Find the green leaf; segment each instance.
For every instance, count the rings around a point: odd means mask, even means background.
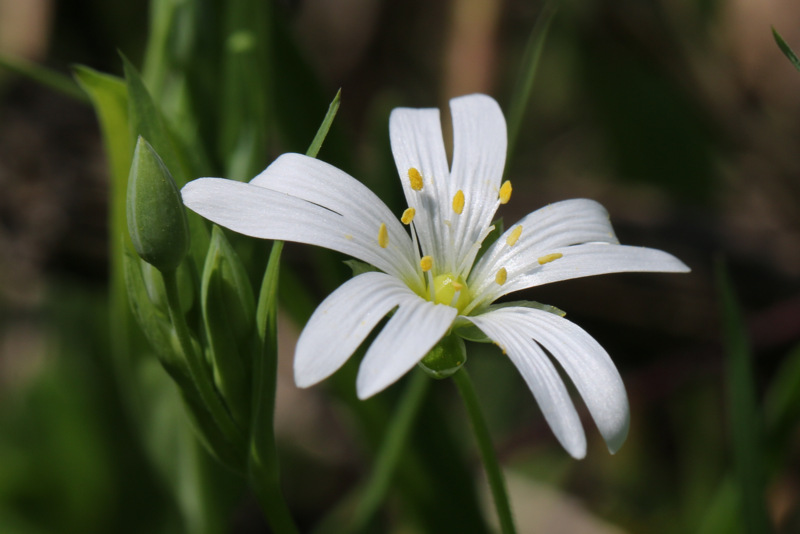
[[[746,532],[756,534],[770,531],[765,498],[765,478],[762,424],[756,399],[752,365],[752,358],[739,305],[723,263],[719,261],[716,267],[716,275],[722,315],[723,338],[727,360],[726,380],[731,433],[736,479],[741,497],[740,511]]]
[[[35,63],[29,62],[21,58],[16,58],[2,54],[0,54],[0,66],[52,89],[77,100],[84,102],[88,102],[87,95],[70,78],[55,71],[41,66]]]
[[[306,153],[309,157],[316,157],[321,147],[329,132],[331,126],[340,106],[341,92],[340,88],[329,105],[327,112],[315,136]]]
[[[249,179],[266,165],[267,145],[273,125],[272,115],[274,75],[270,51],[271,31],[270,21],[272,8],[271,3],[258,0],[232,0],[224,3],[224,38],[222,45],[221,105],[219,150],[226,165],[225,176],[240,180]]]
[[[129,299],[133,313],[142,331],[155,351],[164,368],[182,389],[194,390],[186,364],[181,355],[180,347],[169,319],[160,308],[153,303],[142,273],[142,261],[127,250],[123,258],[126,285]]]
[[[548,33],[549,28],[557,9],[555,1],[549,1],[544,5],[534,26],[525,50],[516,86],[512,95],[508,117],[508,160],[511,161],[515,150],[519,132],[532,91],[541,56]]]
[[[354,277],[368,272],[380,272],[379,269],[365,262],[358,260],[351,259],[343,261],[352,271]]]
[[[252,287],[244,267],[235,251],[219,227],[214,226],[202,276],[201,297],[203,318],[214,369],[214,379],[234,418],[241,428],[247,428],[249,424],[252,366],[251,355],[256,313]]]
[[[178,186],[184,185],[194,174],[185,158],[181,155],[161,113],[152,98],[139,73],[125,56],[121,55],[123,63],[129,98],[129,109],[131,138],[144,137],[153,147],[157,151],[172,174]]]
[[[772,27],[772,31],[774,39],[781,50],[784,54],[791,62],[796,69],[800,72],[800,60],[794,52],[775,29],[776,28]]]
[[[775,458],[775,464],[774,468],[779,469],[785,456],[791,449],[793,439],[796,435],[797,423],[800,418],[800,346],[797,346],[785,356],[779,368],[774,374],[774,378],[766,393],[765,404],[765,413],[766,425],[769,436],[768,442],[773,450],[772,453]]]

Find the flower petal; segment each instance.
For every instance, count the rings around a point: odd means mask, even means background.
[[[527,256],[532,263],[555,248],[590,242],[618,243],[609,219],[608,213],[602,205],[590,199],[570,199],[545,206],[529,214],[507,229],[504,234],[491,245],[475,267],[469,281],[476,284],[474,291],[481,291],[483,287],[478,287],[480,281],[491,280],[496,271],[510,262],[510,258]],[[521,225],[521,232],[511,246],[508,239]]]
[[[426,355],[446,333],[457,315],[457,310],[449,306],[434,303],[425,300],[409,291],[394,314],[369,348],[361,364],[357,379],[357,394],[360,399],[365,399],[381,391],[393,383],[406,373]]]
[[[649,248],[599,243],[584,244],[551,249],[537,259],[537,253],[529,252],[510,257],[507,263],[503,266],[507,272],[507,281],[504,285],[493,284],[485,279],[480,281],[480,289],[475,290],[476,300],[483,302],[491,302],[503,295],[519,290],[554,282],[596,275],[625,272],[689,272],[690,270],[683,262],[667,252]]]
[[[450,103],[453,121],[453,161],[451,173],[453,183],[452,189],[463,191],[465,199],[464,211],[453,220],[455,226],[453,244],[457,247],[456,256],[457,267],[491,222],[499,203],[498,196],[505,164],[507,145],[507,129],[503,113],[495,100],[485,95],[474,94],[453,99]]]
[[[589,334],[573,323],[554,314],[530,308],[508,307],[495,310],[470,319],[483,330],[487,316],[492,316],[492,323],[503,323],[505,331],[515,331],[520,335],[532,338],[553,356],[571,379],[593,418],[611,453],[618,451],[627,436],[629,424],[629,409],[627,397],[621,377],[607,353]]]
[[[181,191],[184,204],[207,219],[237,232],[257,238],[286,240],[321,246],[353,256],[405,281],[416,289],[421,287],[422,282],[412,262],[410,238],[402,229],[392,228],[400,223],[393,219],[385,221],[377,218],[369,211],[339,213],[325,206],[263,187],[219,178],[202,178],[188,183]],[[381,223],[385,223],[390,234],[388,246],[383,249],[378,243],[378,234]],[[358,189],[353,187],[352,192],[355,198],[360,198]],[[364,203],[372,200],[364,197]]]
[[[298,340],[295,352],[294,367],[295,382],[300,387],[308,387],[328,377],[341,367],[388,312],[407,299],[409,288],[399,280],[383,273],[369,272],[352,278],[329,295],[317,308],[304,328]]]
[[[576,410],[564,383],[550,359],[532,338],[501,314],[491,313],[466,318],[471,321],[502,348],[520,372],[535,398],[545,418],[559,442],[575,459],[582,459],[586,453],[586,437]]]
[[[439,109],[427,109],[396,108],[391,112],[389,124],[391,147],[397,169],[408,205],[416,210],[414,223],[424,255],[433,255],[435,262],[435,269],[438,274],[440,268],[447,268],[449,250],[445,246],[446,241],[444,219],[449,217],[451,212],[447,210],[456,189],[451,190],[449,169],[442,134]],[[413,190],[408,174],[411,168],[418,170],[423,180],[422,190]]]

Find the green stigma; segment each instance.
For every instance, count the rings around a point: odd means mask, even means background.
[[[434,289],[434,302],[438,304],[443,304],[456,307],[460,312],[470,303],[472,296],[466,283],[462,277],[454,277],[452,273],[447,273],[436,276],[433,281]],[[458,292],[458,298],[455,297]]]

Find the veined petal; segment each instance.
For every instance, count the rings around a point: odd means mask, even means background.
[[[377,220],[367,211],[345,215],[309,201],[259,186],[218,178],[201,178],[188,183],[181,192],[185,205],[202,216],[222,226],[243,234],[258,238],[284,240],[315,245],[335,250],[362,260],[404,281],[416,289],[421,285],[421,279],[416,275],[416,266],[411,266],[409,256],[410,238],[401,230],[401,235],[393,231],[386,249],[379,246],[377,238],[381,223],[385,223],[388,229],[392,221]]]
[[[531,263],[556,248],[591,242],[618,243],[605,208],[597,202],[589,199],[572,199],[554,203],[543,207],[529,214],[506,230],[504,234],[492,244],[475,267],[470,277],[470,283],[478,284],[516,257],[527,257]],[[509,245],[508,238],[521,226],[518,238]]]
[[[391,147],[397,169],[408,205],[416,210],[414,225],[424,254],[433,256],[436,260],[436,273],[439,267],[444,268],[448,260],[447,255],[444,220],[450,218],[449,205],[456,190],[450,188],[450,174],[442,134],[439,109],[428,109],[396,108],[391,112],[389,124]],[[413,190],[408,173],[413,167],[422,175],[423,185],[422,190]]]
[[[579,417],[565,385],[552,362],[531,336],[501,315],[491,312],[474,317],[466,317],[502,348],[520,372],[540,407],[545,418],[559,442],[576,459],[582,459],[586,453],[586,439]]]
[[[465,201],[463,212],[454,218],[454,231],[452,244],[456,249],[456,266],[490,224],[498,205],[498,196],[504,169],[507,147],[507,129],[503,113],[495,100],[485,95],[474,94],[453,99],[450,103],[453,121],[453,162],[451,172],[454,190],[463,190]]]
[[[605,350],[588,334],[576,325],[556,315],[535,309],[518,307],[508,307],[494,310],[472,319],[482,330],[486,324],[486,317],[491,316],[491,324],[503,323],[505,331],[515,331],[520,335],[532,338],[555,358],[570,378],[584,401],[611,453],[618,451],[627,436],[629,424],[629,407],[625,390],[619,373]]]
[[[426,355],[446,333],[457,315],[457,310],[452,307],[427,301],[409,291],[394,314],[369,348],[360,366],[357,378],[357,394],[360,399],[365,399],[381,391],[393,383],[406,373]]]
[[[400,303],[408,299],[410,291],[407,286],[397,279],[383,273],[371,272],[354,277],[338,288],[319,305],[304,328],[297,342],[294,363],[295,382],[300,387],[308,387],[328,377],[342,366],[385,315]]]
[[[492,302],[501,296],[518,290],[554,282],[595,275],[626,272],[689,272],[690,270],[683,262],[667,252],[650,248],[598,243],[588,243],[548,250],[541,257],[537,258],[537,253],[529,253],[512,256],[503,266],[507,272],[507,283],[500,285],[481,280],[479,289],[475,289],[475,299],[485,302]]]

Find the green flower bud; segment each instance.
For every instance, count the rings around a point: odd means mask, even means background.
[[[150,144],[140,136],[136,145],[129,177],[127,195],[127,214],[128,228],[135,250],[141,258],[162,271],[175,270],[189,250],[189,233],[186,217],[179,192],[167,168]]]
[[[446,378],[452,375],[460,369],[466,361],[466,349],[464,341],[459,336],[451,334],[439,341],[420,362],[419,366],[430,375],[435,378],[440,379]]]

